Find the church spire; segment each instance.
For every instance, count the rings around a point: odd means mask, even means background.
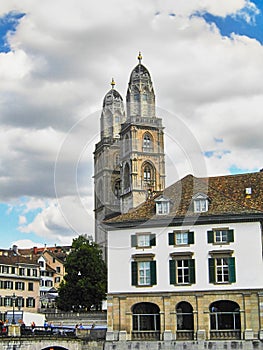
[[[149,121],[156,117],[155,112],[155,96],[152,82],[150,74],[147,68],[141,63],[142,59],[141,51],[139,53],[138,58],[139,62],[136,67],[132,71],[130,77],[127,93],[126,99],[127,105],[127,120],[131,120],[133,118],[141,118],[145,120],[146,117]]]

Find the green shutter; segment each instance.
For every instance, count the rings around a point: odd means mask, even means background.
[[[131,238],[131,245],[132,247],[136,247],[137,245],[137,236],[136,235],[132,235]]]
[[[211,258],[208,259],[209,267],[209,283],[214,283],[215,281],[215,259]]]
[[[234,242],[234,230],[232,229],[230,231],[229,229],[227,235],[228,239],[228,242]]]
[[[131,264],[131,273],[132,285],[136,286],[138,283],[138,279],[137,266],[137,262],[135,261],[134,260]]]
[[[156,235],[155,234],[151,234],[150,237],[150,246],[156,246]]]
[[[195,259],[190,259],[188,260],[189,268],[189,282],[191,283],[195,283]]]
[[[168,233],[169,237],[168,235],[169,241],[169,245],[174,245],[174,232],[170,232]]]
[[[151,285],[155,285],[157,284],[156,273],[156,261],[150,261],[150,265],[151,277]]]
[[[234,257],[230,257],[228,258],[229,270],[229,282],[232,283],[236,282],[235,264],[235,259]]]
[[[194,244],[194,232],[188,232],[188,244]]]
[[[169,260],[169,264],[170,280],[170,284],[176,284],[176,261],[174,260]]]
[[[207,235],[208,243],[214,243],[214,231],[207,231]]]

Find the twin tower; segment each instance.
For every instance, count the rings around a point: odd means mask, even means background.
[[[156,116],[155,96],[151,77],[146,67],[141,62],[143,57],[139,53],[137,66],[131,72],[126,98],[126,113],[122,97],[116,89],[114,79],[111,84],[112,88],[104,97],[100,129],[100,141],[95,145],[94,158],[95,221],[95,240],[102,247],[107,248],[107,238],[101,224],[104,219],[113,215],[124,213],[137,206],[153,195],[163,190],[165,186],[165,161],[162,119]]]

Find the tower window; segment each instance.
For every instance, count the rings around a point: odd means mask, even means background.
[[[153,145],[152,138],[148,133],[146,133],[143,138],[143,150],[145,151],[149,151],[153,149]]]

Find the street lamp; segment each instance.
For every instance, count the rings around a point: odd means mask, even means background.
[[[16,324],[15,317],[15,312],[14,314],[15,308],[15,301],[17,298],[17,296],[15,294],[14,292],[11,298],[12,298],[13,315],[12,320],[12,324]]]

